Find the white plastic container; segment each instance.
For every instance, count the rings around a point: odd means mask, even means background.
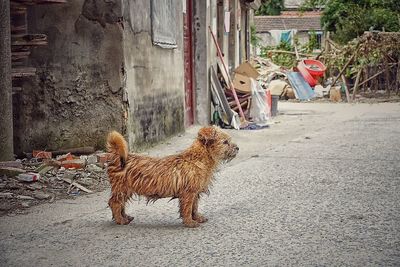
[[[26,173],[22,173],[17,176],[17,178],[19,181],[28,182],[34,182],[39,180],[40,179],[40,175],[39,173],[35,173],[30,172]]]

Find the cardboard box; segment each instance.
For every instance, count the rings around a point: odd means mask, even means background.
[[[256,79],[260,76],[260,74],[254,67],[253,68],[249,62],[245,62],[241,64],[233,71],[237,74],[239,74]]]
[[[341,94],[340,87],[332,87],[329,92],[329,96],[331,101],[335,102],[339,102],[343,99],[341,99]]]
[[[247,76],[241,74],[235,73],[234,80],[233,78],[233,83],[234,87],[238,92],[248,94],[246,93],[251,93],[251,79]]]
[[[254,68],[253,68],[249,62],[245,62],[241,64],[234,70],[234,76],[233,83],[235,88],[238,92],[248,94],[246,93],[251,93],[251,78],[256,79],[260,76],[259,72]]]

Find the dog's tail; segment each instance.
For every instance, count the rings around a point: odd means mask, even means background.
[[[108,152],[119,156],[119,165],[123,168],[125,165],[128,155],[128,147],[127,143],[122,135],[116,131],[113,131],[108,134],[106,146]],[[113,164],[118,164],[118,160],[113,162],[115,163]]]

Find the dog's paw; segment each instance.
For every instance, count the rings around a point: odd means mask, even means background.
[[[196,222],[200,223],[204,223],[208,221],[209,220],[205,217],[201,215],[197,215],[197,216],[193,218]]]
[[[126,218],[123,218],[119,220],[115,220],[115,223],[121,225],[126,225],[130,223],[132,221]]]
[[[134,217],[127,215],[125,215],[125,219],[129,221],[129,224],[134,218]]]
[[[184,223],[185,227],[191,228],[195,228],[200,226],[200,225],[197,221],[191,220],[193,221],[185,222]]]

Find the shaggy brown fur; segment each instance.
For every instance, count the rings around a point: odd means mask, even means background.
[[[236,144],[232,143],[230,136],[214,126],[200,128],[197,138],[189,148],[179,154],[158,158],[135,154],[128,154],[127,144],[122,135],[115,131],[109,133],[107,141],[107,149],[110,154],[109,159],[108,174],[111,186],[111,196],[109,203],[116,224],[128,224],[134,219],[125,213],[125,203],[134,195],[145,196],[149,201],[161,198],[179,198],[180,214],[186,227],[196,227],[208,220],[198,213],[198,203],[201,193],[207,193],[215,170],[220,162],[232,160],[236,155],[239,149]]]

